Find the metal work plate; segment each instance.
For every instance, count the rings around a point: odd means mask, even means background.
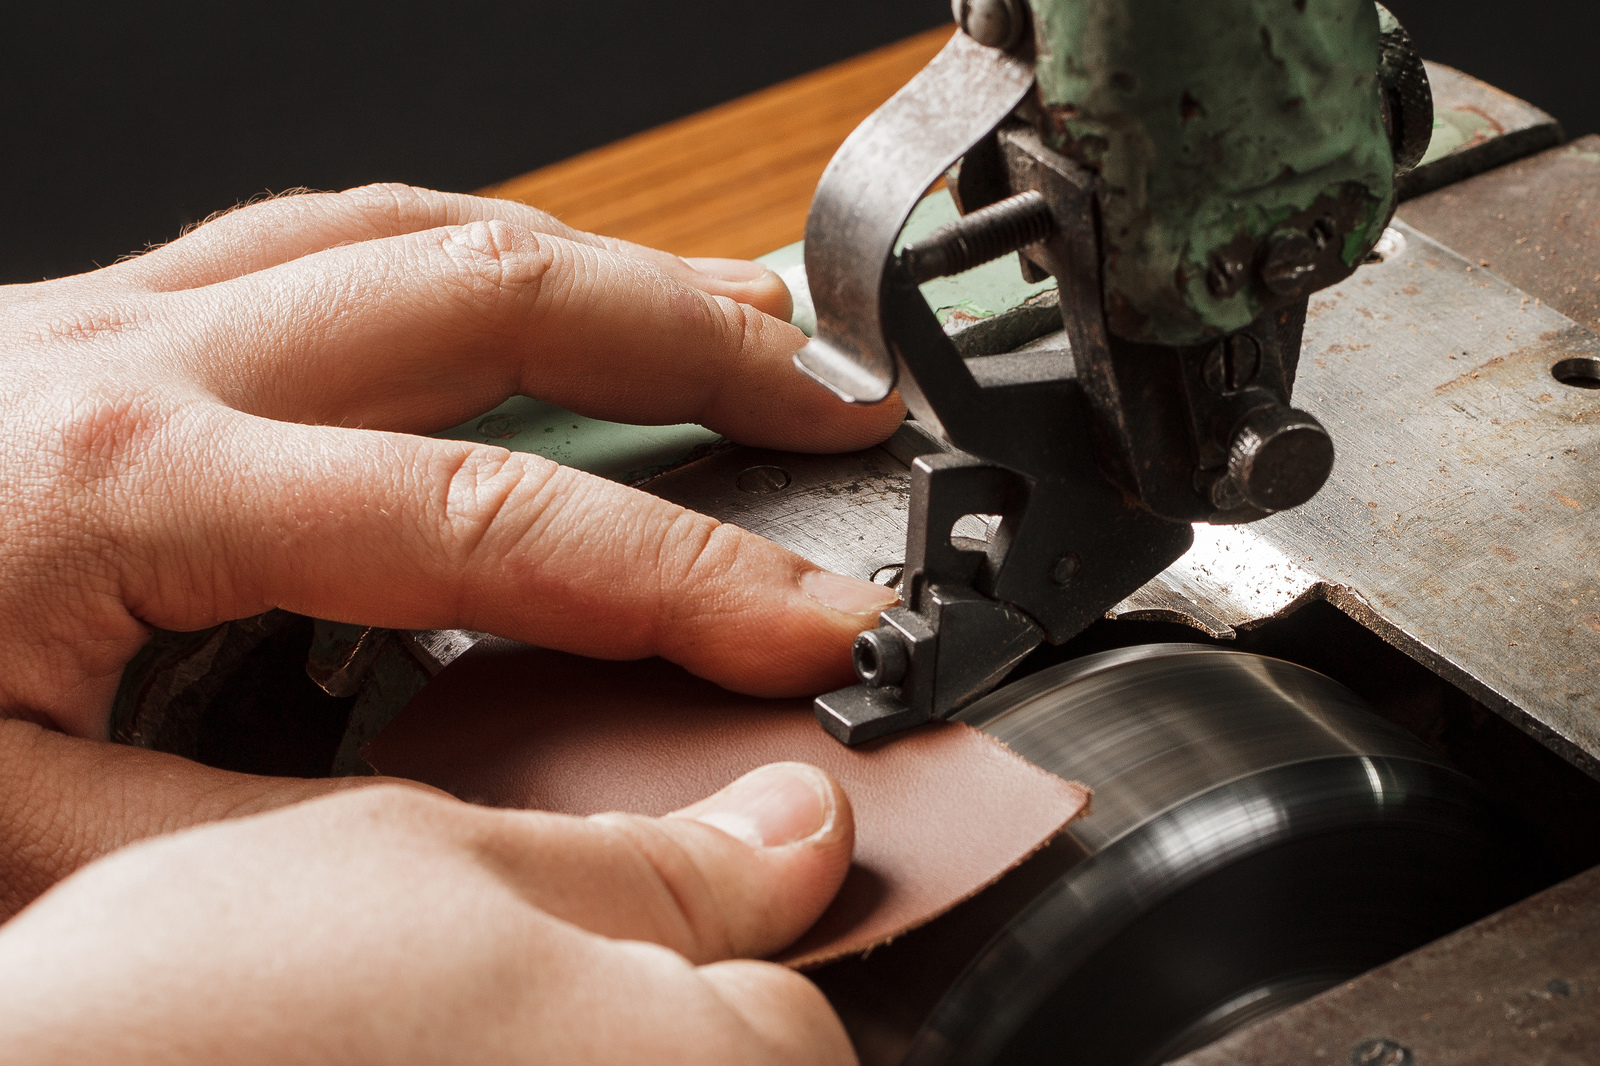
[[[1450,1063],[1459,1066],[1550,1066],[1592,1062],[1600,1041],[1600,1015],[1594,998],[1600,990],[1600,959],[1593,947],[1600,939],[1600,869],[1589,871],[1361,977],[1178,1060],[1173,1066],[1273,1066],[1283,1063],[1350,1063],[1395,1066]]]
[[[903,563],[910,489],[908,466],[880,447],[844,456],[792,454],[740,447],[725,451],[654,479],[645,487],[653,494],[765,536],[827,569],[867,579],[884,567]]]
[[[1600,329],[1600,136],[1587,136],[1567,145],[1480,175],[1405,204],[1399,217],[1465,255],[1471,262],[1491,270],[1590,329]]]
[[[1550,371],[1563,358],[1600,356],[1600,338],[1493,274],[1404,225],[1405,250],[1312,299],[1296,400],[1327,424],[1341,450],[1330,482],[1310,504],[1237,531],[1274,549],[1280,583],[1291,565],[1315,576],[1317,592],[1420,661],[1593,771],[1600,763],[1600,682],[1592,665],[1600,655],[1600,576],[1592,549],[1600,540],[1600,484],[1590,467],[1600,447],[1600,392],[1560,384]]]
[[[1560,385],[1550,374],[1553,363],[1576,356],[1600,357],[1600,339],[1507,282],[1402,224],[1403,248],[1312,300],[1296,400],[1330,427],[1340,454],[1328,486],[1308,506],[1245,527],[1200,527],[1195,550],[1109,614],[1176,617],[1220,637],[1280,614],[1313,597],[1324,598],[1593,773],[1600,768],[1600,685],[1590,664],[1600,657],[1600,572],[1590,551],[1600,540],[1600,483],[1586,467],[1600,449],[1600,392]],[[761,533],[825,566],[864,577],[901,557],[905,496],[894,458],[880,449],[845,457],[782,456],[739,449],[689,466],[650,484],[650,490]],[[740,493],[732,482],[745,468],[778,465],[791,474],[790,486],[760,494]]]

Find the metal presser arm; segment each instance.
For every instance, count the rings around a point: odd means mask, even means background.
[[[903,600],[853,647],[860,683],[816,699],[820,723],[849,745],[950,715],[991,689],[1041,641],[1064,642],[1179,558],[1192,543],[1191,522],[1247,522],[1311,499],[1332,470],[1333,442],[1317,420],[1289,405],[1308,293],[1347,277],[1373,247],[1392,213],[1395,159],[1414,161],[1427,80],[1397,25],[1362,0],[1263,5],[1237,0],[1035,0],[1032,15],[1021,0],[956,0],[964,32],[848,139],[823,176],[807,224],[805,262],[819,321],[815,336],[795,357],[802,370],[850,403],[880,402],[897,387],[915,418],[950,447],[914,461]],[[917,287],[1018,250],[1031,276],[1055,275],[1069,348],[963,359]],[[897,234],[925,190],[959,160],[962,219],[895,256]],[[1282,96],[1319,84],[1352,84],[1354,101],[1324,90],[1285,120]],[[952,526],[965,515],[999,516],[984,543],[951,537]],[[1154,45],[1181,39],[1213,43],[1170,55]],[[1083,15],[1119,3],[1130,8],[1121,21]],[[1193,165],[1193,144],[1208,144],[1212,168]]]

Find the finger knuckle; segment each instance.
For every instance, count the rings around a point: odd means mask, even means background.
[[[513,296],[537,299],[542,285],[555,261],[554,243],[537,234],[496,219],[446,227],[437,235],[438,245],[453,268],[455,279],[475,297]]]
[[[184,227],[180,235],[180,239],[205,229],[222,220],[234,216],[259,214],[265,211],[277,209],[276,205],[287,202],[298,208],[302,197],[315,197],[321,194],[316,190],[301,186],[282,190],[263,192],[238,201],[234,205],[214,211],[205,217]]]
[[[74,309],[48,316],[43,323],[29,333],[27,338],[37,343],[90,343],[146,329],[150,324],[151,317],[147,309],[137,306],[117,306],[111,307]]]
[[[716,351],[722,360],[721,372],[715,377],[716,385],[706,396],[702,412],[702,420],[715,417],[735,402],[747,407],[760,401],[763,397],[751,391],[760,382],[741,370],[758,362],[764,342],[765,321],[761,312],[750,306],[723,296],[710,297],[718,310]]]
[[[649,914],[661,942],[676,945],[689,960],[702,962],[727,957],[735,953],[731,926],[727,919],[730,911],[719,887],[720,881],[702,864],[702,856],[686,845],[678,835],[666,831],[658,820],[635,815],[607,814],[591,819],[611,841],[613,849],[627,855],[633,877],[655,890],[643,897],[654,902]]]
[[[685,588],[715,589],[740,571],[751,534],[742,529],[691,511],[686,511],[673,518],[674,528],[668,538],[678,558],[663,558],[661,569],[675,587],[668,593]],[[682,598],[668,594],[669,601],[678,602]],[[716,606],[715,597],[710,597],[711,606]]]
[[[761,335],[764,319],[763,313],[751,306],[720,295],[716,300],[720,304],[727,333],[728,349],[745,356],[757,343]]]
[[[46,428],[41,437],[54,483],[67,490],[92,490],[129,470],[151,447],[169,421],[163,402],[143,389],[106,384],[42,397],[42,420]]]
[[[380,182],[348,189],[338,194],[339,198],[373,221],[385,223],[392,228],[430,222],[436,217],[438,194],[426,189],[399,182]]]
[[[454,802],[434,794],[396,784],[385,783],[334,793],[310,802],[325,805],[357,824],[414,824],[424,819],[432,819],[448,814]]]
[[[725,296],[709,296],[718,311],[719,347],[731,370],[752,357],[760,345],[763,328],[763,316],[761,312],[750,306]],[[728,375],[724,375],[723,380],[727,381]]]
[[[443,481],[443,551],[460,572],[470,572],[484,552],[505,553],[510,546],[506,541],[524,543],[535,533],[547,505],[541,501],[546,489],[561,470],[558,465],[544,458],[487,446],[472,446],[457,454]]]

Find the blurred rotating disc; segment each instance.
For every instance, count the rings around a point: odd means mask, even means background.
[[[1279,660],[1197,645],[1149,645],[1098,654],[1040,672],[999,690],[960,715],[1040,766],[1094,788],[1092,812],[1039,855],[952,913],[869,957],[822,971],[817,977],[849,1027],[865,1064],[1091,1063],[1095,1066],[1143,1066],[1167,1061],[1451,931],[1512,899],[1504,832],[1479,787],[1321,674]]]

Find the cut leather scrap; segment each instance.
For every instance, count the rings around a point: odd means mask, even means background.
[[[585,815],[613,810],[660,816],[704,798],[751,769],[775,761],[804,761],[826,769],[843,785],[852,802],[857,828],[855,861],[836,900],[807,933],[775,959],[800,969],[869,949],[929,921],[998,879],[1087,809],[1090,793],[1029,763],[986,735],[962,724],[940,723],[863,747],[846,749],[817,726],[808,700],[769,700],[730,693],[660,660],[606,664],[502,641],[485,642],[441,672],[368,747],[366,755],[378,772],[425,782],[474,803]]]

